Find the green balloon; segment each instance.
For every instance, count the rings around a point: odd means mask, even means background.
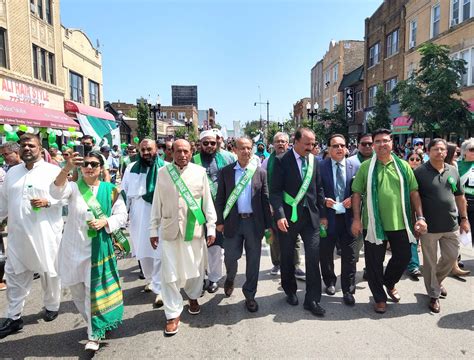
[[[139,138],[138,137],[134,137],[134,139],[133,139],[135,144],[138,144],[139,142]]]
[[[6,141],[11,141],[15,142],[19,141],[19,138],[16,132],[7,132],[6,137]]]
[[[127,148],[127,144],[126,143],[122,143],[121,145],[121,149],[126,149]]]
[[[69,141],[67,144],[67,145],[69,148],[73,148],[75,146],[75,142],[73,141]]]
[[[56,134],[53,132],[49,134],[48,137],[48,142],[50,145],[54,143],[56,143]]]

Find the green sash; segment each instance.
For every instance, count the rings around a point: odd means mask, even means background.
[[[283,199],[288,205],[292,207],[292,211],[291,220],[294,224],[298,219],[297,206],[302,199],[305,195],[307,191],[311,181],[313,173],[314,161],[314,157],[311,153],[308,156],[308,167],[304,178],[301,186],[295,198],[286,192],[283,193]]]
[[[174,184],[179,192],[181,196],[185,201],[188,208],[187,222],[186,225],[185,241],[192,241],[193,239],[195,224],[196,220],[198,221],[199,225],[203,225],[206,221],[205,216],[202,210],[200,204],[199,206],[192,194],[182,179],[174,164],[170,164],[166,166],[166,167],[171,178]]]
[[[91,315],[92,337],[98,340],[104,338],[106,331],[116,328],[122,321],[124,307],[123,306],[123,298],[111,236],[110,236],[103,227],[91,241],[91,264],[90,297]],[[81,178],[78,182],[79,190],[87,204],[91,207],[91,202],[93,202],[92,206],[98,205],[103,216],[110,216],[112,208],[112,194],[115,187],[113,184],[101,182],[98,191],[96,199],[89,188]]]
[[[215,153],[215,158],[218,170],[222,169],[227,163],[223,156],[218,152]],[[216,199],[217,191],[217,184],[214,183],[211,179],[209,175],[208,174],[208,178],[211,194],[214,201]],[[196,164],[204,167],[202,162],[201,153],[199,153],[193,156],[193,162]]]
[[[247,185],[252,178],[256,171],[257,165],[254,160],[249,162],[247,169],[239,180],[239,181],[231,193],[227,201],[223,214],[223,218],[226,219],[235,203],[238,199],[240,195]]]
[[[271,184],[274,166],[276,154],[275,150],[274,152],[272,152],[268,159],[267,164],[267,181],[269,189],[271,188]]]

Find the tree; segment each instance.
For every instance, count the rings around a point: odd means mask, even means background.
[[[466,102],[460,98],[460,87],[462,75],[466,73],[466,62],[461,59],[451,59],[449,46],[426,43],[419,48],[421,58],[418,70],[413,72],[408,80],[400,81],[395,88],[395,95],[399,98],[401,110],[406,112],[413,120],[413,124],[429,132],[438,132],[442,137],[452,133],[462,134],[474,128],[470,113]]]
[[[139,109],[135,107],[131,109],[125,114],[128,117],[133,118],[137,118],[138,110]]]
[[[246,122],[244,129],[244,134],[247,136],[252,138],[258,135],[262,130],[260,126],[260,121],[249,121],[251,122]]]
[[[186,131],[186,127],[184,126],[180,126],[178,127],[174,127],[174,135],[175,139],[184,139],[185,137]]]
[[[147,105],[142,101],[138,104],[137,117],[137,135],[140,141],[146,138],[151,138],[152,134],[152,126],[151,122],[149,118],[149,113]]]
[[[371,116],[368,122],[369,132],[373,132],[374,131],[381,128],[390,129],[391,125],[390,110],[389,110],[391,102],[391,94],[387,93],[382,85],[379,85],[376,90],[375,103]]]
[[[320,113],[320,118],[324,125],[324,129],[319,129],[320,134],[323,139],[327,140],[328,137],[333,134],[339,134],[343,135],[348,140],[348,125],[346,120],[344,107],[341,105],[337,105],[334,110],[335,111],[329,112],[324,109]],[[319,128],[322,125],[318,124]]]

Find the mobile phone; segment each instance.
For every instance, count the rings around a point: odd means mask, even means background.
[[[85,153],[84,155],[84,145],[75,145],[74,148],[74,152],[80,153],[79,154],[79,156],[84,157]]]

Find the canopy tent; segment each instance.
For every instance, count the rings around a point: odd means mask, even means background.
[[[392,124],[392,133],[395,135],[408,134],[412,134],[413,132],[412,128],[411,128],[413,121],[414,120],[407,116],[400,116],[396,118],[395,118]]]

